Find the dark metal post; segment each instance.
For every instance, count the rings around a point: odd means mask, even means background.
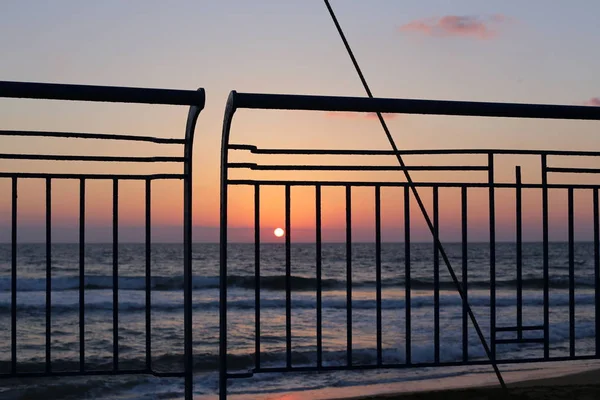
[[[595,296],[595,352],[596,356],[600,356],[600,227],[599,194],[599,188],[593,188],[593,201],[594,245],[594,280],[595,284],[594,286]]]
[[[405,262],[405,316],[405,358],[406,364],[412,364],[411,349],[411,255],[410,248],[411,244],[410,227],[410,188],[406,185],[404,188],[404,242],[405,252],[404,256]]]
[[[316,222],[315,226],[316,232],[316,273],[317,285],[316,292],[317,324],[316,328],[317,338],[317,367],[322,368],[322,263],[321,222],[321,185],[315,185],[315,196]]]
[[[488,156],[488,169],[489,197],[489,235],[490,257],[490,341],[491,357],[494,362],[496,359],[496,294],[495,281],[496,277],[495,230],[495,202],[494,179],[494,155],[490,153]]]
[[[548,198],[547,175],[547,158],[546,154],[541,154],[541,161],[542,185],[542,225],[543,247],[543,303],[544,346],[544,358],[549,359],[549,242],[548,231],[549,227],[548,218]]]
[[[375,231],[376,239],[375,237],[376,245],[376,306],[377,346],[377,365],[382,365],[382,300],[381,253],[381,187],[376,185],[375,190]]]
[[[347,185],[345,190],[346,194],[346,305],[347,353],[347,365],[352,366],[352,239],[351,226],[352,228],[351,217],[352,213],[351,208],[351,186]]]
[[[521,166],[516,166],[515,170],[516,180],[516,260],[517,288],[517,311],[516,309],[517,317],[517,339],[523,339],[522,304],[522,285],[523,287],[522,278],[522,191],[521,170]]]
[[[45,371],[48,375],[51,371],[51,292],[52,288],[51,281],[51,268],[52,264],[51,251],[51,211],[52,207],[51,198],[51,178],[47,178],[46,181],[46,301],[46,340],[45,344],[46,350]]]
[[[228,246],[227,239],[228,207],[228,164],[229,140],[232,121],[235,111],[235,92],[231,92],[227,102],[224,117],[221,145],[220,208],[220,255],[219,302],[220,306],[219,315],[219,400],[225,400],[227,396],[227,306],[227,250]]]
[[[193,397],[193,371],[194,367],[193,350],[193,306],[192,302],[193,286],[192,241],[192,214],[193,208],[192,202],[193,184],[192,180],[193,143],[196,125],[202,106],[196,105],[192,105],[189,109],[186,124],[184,152],[184,191],[183,206],[184,264],[183,268],[184,282],[184,346],[185,400],[191,400]],[[203,89],[198,89],[197,93],[204,96]],[[220,303],[221,308],[227,307],[225,303]]]
[[[146,340],[146,370],[152,371],[151,340],[152,333],[151,326],[151,291],[152,287],[151,282],[151,205],[151,180],[147,179],[145,182],[145,318]]]
[[[79,218],[79,317],[80,361],[80,372],[85,372],[85,289],[84,291],[85,283],[85,192],[85,178],[80,178],[80,205],[79,209],[80,213]]]
[[[468,315],[467,311],[468,297],[468,208],[467,187],[462,185],[461,192],[461,201],[462,241],[461,239],[462,247],[462,289],[464,294],[464,298],[462,302],[462,339],[463,361],[468,362]]]
[[[17,177],[12,177],[12,201],[11,212],[12,210],[11,229],[11,373],[16,375],[17,369],[17,289],[17,203],[17,199],[18,195],[17,190]]]
[[[255,278],[254,276],[255,284],[255,368],[260,369],[261,348],[260,331],[261,302],[260,291],[261,278],[260,265],[260,216],[260,187],[258,184],[254,186],[254,244],[255,266]]]
[[[286,301],[286,367],[291,369],[292,365],[291,354],[292,356],[291,309],[291,231],[291,195],[290,186],[286,184],[285,189],[285,266],[286,270],[285,275]]]
[[[433,268],[434,290],[434,361],[436,364],[440,362],[440,298],[439,293],[440,289],[439,272],[439,203],[438,186],[433,186],[433,225],[434,229],[433,236],[434,241],[433,252]]]
[[[119,323],[118,319],[119,313],[119,272],[118,270],[119,260],[118,217],[118,209],[119,183],[118,179],[113,179],[113,236],[112,240],[113,252],[113,270],[112,274],[113,282],[113,349],[113,370],[118,372],[119,366]]]
[[[569,276],[569,352],[571,357],[575,357],[575,283],[574,246],[574,192],[571,186],[568,190],[568,244]]]

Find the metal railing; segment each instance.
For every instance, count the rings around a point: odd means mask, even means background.
[[[590,151],[476,149],[410,150],[368,150],[260,148],[252,144],[237,144],[229,142],[234,114],[238,109],[305,110],[339,112],[368,112],[491,117],[581,120],[600,120],[600,108],[573,106],[366,98],[240,93],[232,92],[227,103],[223,125],[221,163],[220,366],[220,397],[226,399],[228,379],[247,378],[257,373],[304,371],[319,371],[517,363],[600,358],[600,337],[596,334],[594,355],[575,355],[574,200],[574,191],[591,191],[593,200],[595,324],[596,332],[600,331],[600,279],[598,183],[549,183],[549,174],[598,174],[600,169],[556,166],[549,164],[550,157],[588,157],[597,161],[600,152]],[[228,311],[227,307],[228,247],[228,211],[229,189],[233,186],[248,186],[254,189],[254,306],[255,310],[254,367],[249,371],[234,371],[228,367]],[[261,187],[276,186],[284,189],[285,227],[285,333],[285,364],[280,366],[266,365],[261,361],[261,218],[260,213]],[[312,188],[314,192],[316,327],[316,359],[313,364],[294,365],[292,358],[292,268],[291,252],[293,233],[291,222],[291,190],[299,186]],[[346,261],[346,365],[328,365],[323,362],[322,190],[327,187],[340,187],[345,189],[345,235]],[[357,187],[373,188],[375,233],[376,315],[376,362],[360,365],[353,360],[352,267],[352,192]],[[405,362],[385,362],[382,353],[382,263],[381,192],[390,186],[403,189],[404,247],[404,268],[405,324]],[[414,362],[411,356],[411,240],[411,189],[426,190],[432,193],[431,219],[433,224],[433,339],[434,354],[432,362]],[[440,356],[440,256],[442,244],[439,238],[440,191],[443,187],[460,189],[461,259],[460,265],[461,281],[455,280],[455,291],[460,294],[462,305],[462,359],[458,361],[443,361]],[[469,357],[469,312],[467,236],[469,229],[467,216],[469,191],[477,188],[486,190],[488,203],[489,247],[489,358]],[[550,356],[549,245],[549,191],[566,190],[568,194],[568,238],[569,354],[565,356]],[[510,189],[515,193],[516,247],[516,326],[498,326],[496,314],[496,189]],[[523,315],[523,213],[522,193],[524,189],[540,190],[542,199],[543,293],[543,324],[526,324]],[[461,156],[460,161],[451,165],[411,165],[404,168],[392,165],[335,165],[310,162],[310,156],[422,156]],[[318,177],[318,172],[346,171],[356,173],[363,171],[397,171],[401,170],[469,173],[456,183],[441,180],[405,182],[386,180],[336,180]],[[538,157],[541,168],[540,183],[522,182],[520,165],[515,168],[514,182],[500,182],[495,180],[496,158],[506,155]],[[539,357],[497,358],[498,345],[537,343],[543,345],[543,355]],[[301,163],[279,163],[230,162],[231,152],[246,152],[245,158],[273,155],[296,157],[305,157]],[[309,180],[256,178],[252,171],[314,171]],[[514,338],[498,338],[497,332],[514,333]],[[445,258],[450,273],[454,274],[452,267]],[[535,338],[523,332],[537,332]],[[236,178],[231,178],[232,170],[237,170]],[[481,334],[479,338],[486,347],[486,341]],[[479,180],[473,178],[473,174],[480,174]],[[476,324],[474,315],[470,320]]]
[[[176,376],[185,378],[185,398],[191,400],[193,385],[192,328],[192,264],[191,260],[192,220],[192,150],[197,119],[206,102],[203,88],[196,91],[39,83],[12,82],[0,81],[0,98],[15,98],[97,102],[128,103],[189,106],[184,138],[171,138],[118,134],[17,130],[0,130],[0,137],[53,138],[70,138],[118,142],[168,144],[182,146],[182,156],[173,157],[101,156],[44,154],[0,154],[0,160],[30,160],[120,163],[174,163],[181,166],[182,173],[160,173],[136,174],[124,173],[96,174],[90,173],[8,172],[0,171],[0,179],[9,179],[11,183],[11,251],[10,322],[2,322],[11,326],[10,358],[11,362],[10,372],[0,374],[0,378],[55,376],[131,374],[151,374],[157,376]],[[184,256],[181,274],[184,279],[184,367],[182,372],[161,372],[153,369],[151,350],[151,187],[154,180],[183,180],[183,234]],[[41,372],[29,372],[19,371],[17,324],[18,320],[17,307],[19,265],[17,258],[17,202],[19,182],[24,179],[45,179],[45,239],[46,261],[45,303],[45,339],[45,366]],[[54,370],[51,350],[52,298],[52,187],[54,182],[67,179],[79,181],[79,285],[78,290],[79,368],[72,370]],[[85,323],[85,247],[86,183],[94,180],[106,180],[112,183],[112,298],[113,302],[112,337],[112,369],[86,370]],[[119,225],[118,200],[121,181],[145,181],[145,367],[138,369],[124,369],[119,367]]]

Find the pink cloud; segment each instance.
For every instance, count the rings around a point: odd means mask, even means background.
[[[584,102],[584,105],[600,107],[600,97],[594,97]]]
[[[328,117],[338,118],[355,119],[363,118],[364,119],[378,119],[377,114],[375,113],[371,113],[349,112],[327,112],[325,115]],[[382,113],[382,116],[386,119],[393,119],[398,117],[398,114]]]
[[[429,36],[448,37],[452,36],[471,37],[484,40],[493,38],[497,35],[496,26],[509,21],[509,18],[500,14],[489,16],[463,16],[449,15],[438,18],[432,18],[412,21],[404,25],[399,28],[401,32],[413,32],[423,34]]]

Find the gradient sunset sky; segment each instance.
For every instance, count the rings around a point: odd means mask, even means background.
[[[217,241],[220,137],[224,107],[229,91],[364,96],[364,91],[321,0],[223,1],[104,1],[100,2],[4,0],[0,12],[0,80],[193,89],[204,87],[208,100],[199,120],[195,145],[194,209],[195,241]],[[512,1],[401,1],[391,0],[331,1],[375,96],[386,97],[583,105],[600,106],[600,53],[596,49],[600,34],[599,1],[552,2],[544,0]],[[387,119],[400,148],[511,148],[599,150],[599,123],[402,116]],[[0,99],[0,129],[24,129],[124,133],[182,138],[186,109],[171,107],[123,106]],[[332,115],[327,113],[257,112],[241,111],[233,123],[232,142],[256,144],[263,147],[390,148],[376,120],[364,115]],[[76,142],[1,138],[1,152],[115,154],[145,155],[156,147],[113,148]],[[157,241],[180,241],[180,184],[156,183],[152,219],[160,228],[154,233]],[[42,181],[20,182],[19,211],[20,241],[44,240],[38,230],[44,214]],[[53,210],[57,241],[76,239],[77,182],[56,183]],[[89,185],[88,199],[89,241],[110,241],[110,182]],[[143,186],[123,184],[121,206],[123,241],[142,240]],[[244,240],[251,225],[252,205],[243,189],[231,192],[233,239]],[[311,241],[313,214],[312,191],[295,195],[292,223],[300,239]],[[373,223],[372,193],[356,191],[355,236],[357,241],[372,240]],[[326,240],[343,240],[343,196],[333,191],[324,204]],[[384,240],[400,238],[402,205],[391,191],[384,209]],[[264,206],[265,238],[272,239],[272,229],[283,224],[283,193],[274,193]],[[442,239],[456,240],[458,193],[450,193],[442,206]],[[539,173],[539,160],[509,160],[498,170],[497,180],[513,180],[514,165],[523,165],[524,181],[535,182]],[[511,240],[514,227],[512,196],[499,194],[499,240]],[[10,188],[8,180],[0,180],[0,242],[9,240]],[[527,240],[539,240],[539,192],[526,197]],[[577,195],[577,238],[589,238],[591,208],[588,194]],[[473,232],[487,232],[486,197],[475,194],[471,209]],[[566,236],[564,196],[557,194],[553,200],[556,225],[551,237],[558,240]],[[39,170],[43,165],[0,162],[0,170]],[[416,239],[430,240],[425,230],[416,229]],[[179,154],[176,149],[168,149],[160,154]],[[73,167],[57,166],[58,172]],[[132,166],[127,171],[138,171],[139,166]]]

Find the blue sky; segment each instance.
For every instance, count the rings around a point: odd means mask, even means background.
[[[110,1],[98,2],[62,1],[49,3],[25,0],[4,2],[0,30],[0,48],[4,55],[1,70],[3,79],[185,88],[203,86],[212,93],[211,99],[217,108],[229,90],[296,92],[362,95],[361,90],[323,4],[319,1],[180,1],[175,3],[158,1]],[[518,1],[489,2],[473,1],[389,1],[332,1],[333,5],[374,89],[381,96],[389,96],[573,103],[597,95],[594,91],[595,73],[600,66],[600,57],[594,50],[600,30],[596,20],[600,7],[597,2],[580,0],[576,2]],[[447,15],[483,17],[494,15],[505,15],[510,21],[499,26],[499,32],[493,40],[479,40],[468,37],[425,37],[400,32],[399,27],[412,21]]]

